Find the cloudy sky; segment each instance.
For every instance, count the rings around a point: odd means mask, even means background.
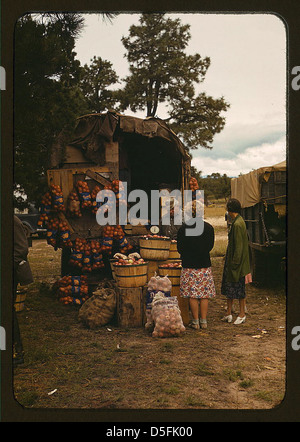
[[[275,164],[284,160],[286,155],[286,32],[284,24],[277,16],[269,14],[170,14],[171,18],[179,17],[184,25],[190,23],[191,39],[186,52],[192,54],[198,53],[203,57],[210,57],[211,63],[203,83],[196,86],[198,92],[203,91],[215,98],[223,96],[230,105],[230,109],[226,113],[226,125],[223,131],[215,136],[212,151],[202,148],[192,151],[193,159],[192,163],[204,176],[216,172],[233,177],[260,167]],[[139,23],[139,14],[123,13],[111,22],[104,22],[101,16],[92,13],[86,16],[85,27],[76,45],[77,58],[84,64],[89,64],[94,55],[111,62],[121,80],[128,74],[128,63],[124,55],[125,49],[121,42],[122,36],[127,36],[130,25]],[[164,108],[158,108],[159,118],[165,118],[166,114]],[[145,118],[140,112],[137,116]]]

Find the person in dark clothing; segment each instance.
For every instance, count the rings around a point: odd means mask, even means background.
[[[226,253],[221,289],[221,293],[227,298],[227,314],[222,319],[223,321],[231,323],[232,321],[232,306],[235,299],[239,300],[239,314],[234,324],[237,325],[244,323],[246,319],[245,309],[246,305],[246,294],[245,285],[252,281],[250,270],[249,250],[247,228],[244,220],[241,215],[241,204],[237,199],[231,198],[227,204],[227,210],[230,217],[233,221],[228,236],[228,245]]]
[[[207,328],[207,316],[209,299],[215,298],[216,294],[215,287],[211,267],[210,252],[214,245],[214,228],[204,220],[204,228],[202,234],[197,236],[189,236],[185,233],[188,227],[185,223],[180,228],[177,235],[177,249],[181,256],[182,264],[182,271],[180,281],[180,296],[184,298],[189,298],[189,304],[193,319],[190,325],[193,329]],[[193,205],[193,219],[195,216],[195,205]],[[199,324],[199,300],[200,302],[200,327]]]
[[[177,204],[173,201],[175,200],[171,200],[170,205],[169,211],[170,211],[169,215],[169,219],[167,214],[165,217],[166,221],[162,217],[160,224],[160,231],[161,235],[169,237],[172,240],[176,240],[178,231],[181,226],[182,225],[175,224],[175,217],[178,211],[179,210]]]
[[[27,260],[28,250],[28,242],[25,230],[22,223],[18,217],[14,215],[14,302],[15,304],[18,284],[27,285],[33,282],[32,272],[29,264]],[[14,352],[13,361],[14,365],[23,363],[23,347],[18,322],[17,314],[14,307],[13,314],[13,338]]]

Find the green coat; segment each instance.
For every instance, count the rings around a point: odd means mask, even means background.
[[[248,242],[248,236],[245,223],[242,216],[238,215],[233,221],[230,231],[228,235],[228,245],[226,255],[225,270],[224,268],[225,278],[226,282],[237,282],[243,277],[250,273],[249,249]]]

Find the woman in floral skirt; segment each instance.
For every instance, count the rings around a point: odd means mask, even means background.
[[[216,297],[215,287],[211,267],[210,252],[214,245],[214,229],[210,224],[203,220],[204,225],[203,234],[196,236],[189,236],[185,233],[188,227],[185,223],[180,228],[177,235],[177,249],[181,256],[182,264],[182,271],[180,281],[180,296],[184,298],[189,298],[189,304],[193,319],[189,326],[195,329],[203,328],[207,328],[207,316],[209,299]],[[196,205],[194,201],[192,210],[194,219],[197,216]],[[200,305],[200,327],[199,324],[199,303]]]

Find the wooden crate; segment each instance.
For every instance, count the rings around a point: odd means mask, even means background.
[[[51,169],[47,171],[48,185],[54,184],[60,186],[62,190],[64,200],[66,201],[70,192],[79,180],[83,180],[87,177],[90,179],[103,186],[111,182],[111,178],[105,178],[98,174],[104,173],[111,175],[111,170],[107,167],[92,167],[85,165],[71,168]]]
[[[143,287],[133,288],[121,288],[119,287],[117,291],[117,318],[118,326],[124,328],[129,328],[142,327],[144,323]]]
[[[88,178],[87,182],[91,191],[97,184],[101,188],[110,183],[110,178],[106,178],[100,175],[101,172],[110,177],[110,169],[107,167],[92,167],[88,165],[78,165],[78,167],[55,169],[51,169],[47,171],[48,185],[54,184],[60,186],[63,194],[64,204],[67,205],[69,195],[72,190],[78,181]],[[89,211],[84,211],[81,218],[75,218],[67,217],[62,213],[58,216],[68,223],[70,229],[71,235],[75,234],[83,238],[90,237],[94,237],[96,238],[102,235],[103,227],[96,222],[95,214]]]

